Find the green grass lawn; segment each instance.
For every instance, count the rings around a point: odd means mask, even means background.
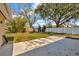
[[[13,37],[14,40],[13,40],[15,43],[25,41],[31,40],[35,39],[44,38],[48,36],[50,36],[54,34],[55,35],[57,33],[45,32],[42,32],[38,33],[7,33],[5,34],[7,38],[9,38],[10,41]]]
[[[33,33],[28,33],[24,32],[26,33],[7,33],[5,34],[9,41],[12,40],[14,41],[14,43],[25,41],[36,39],[43,38],[50,36],[55,36],[53,35],[57,36],[61,37],[60,36],[64,37],[62,36],[74,38],[79,38],[79,35],[72,34],[74,35],[70,34],[58,33],[49,32],[45,32]]]

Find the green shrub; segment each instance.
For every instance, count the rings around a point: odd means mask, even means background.
[[[11,22],[7,22],[6,24],[7,26],[7,32],[15,33],[16,32],[22,32],[26,29],[24,28],[26,23],[28,19],[24,17],[23,18],[21,17],[15,17]]]

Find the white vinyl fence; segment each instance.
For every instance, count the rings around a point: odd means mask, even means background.
[[[74,27],[72,28],[48,28],[47,27],[46,32],[53,32],[62,33],[75,34],[79,34],[79,27]]]

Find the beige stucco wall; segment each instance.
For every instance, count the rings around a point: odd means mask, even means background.
[[[3,24],[0,24],[0,46],[3,44],[4,40],[2,36],[3,34],[4,36],[5,30],[4,32]]]
[[[6,18],[6,20],[11,20],[11,11],[9,5],[9,4],[0,3],[0,10],[4,15]]]
[[[5,18],[1,15],[0,16],[0,22],[2,21],[2,23],[0,23],[0,45],[1,46],[4,41],[3,37],[1,36],[5,33],[4,28],[4,27],[3,23]]]
[[[2,34],[3,36],[5,32],[4,27],[4,22],[5,20],[10,21],[11,19],[11,14],[9,6],[9,4],[0,3],[0,48],[2,44],[3,44],[4,40],[2,36]]]

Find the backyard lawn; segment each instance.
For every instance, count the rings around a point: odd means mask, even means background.
[[[19,42],[26,41],[34,39],[44,38],[52,35],[55,35],[57,33],[45,32],[41,32],[37,33],[7,33],[5,34],[9,41],[10,40],[15,39],[13,40],[15,43]]]
[[[68,34],[60,33],[48,32],[43,32],[31,33],[27,32],[29,33],[26,32],[24,33],[7,33],[5,34],[9,41],[12,40],[15,42],[15,43],[25,41],[36,39],[43,38],[50,36],[55,36],[53,35],[58,36],[64,36],[68,38],[78,38],[79,40],[79,35],[75,34],[77,35],[73,34]],[[13,39],[14,39],[15,40],[13,40]]]

